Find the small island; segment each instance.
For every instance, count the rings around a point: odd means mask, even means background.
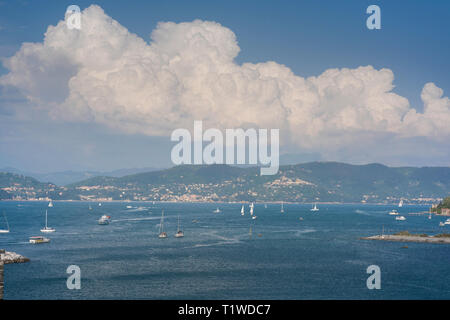
[[[380,240],[387,241],[408,242],[412,242],[433,243],[450,244],[450,234],[447,233],[439,234],[432,236],[425,234],[413,234],[408,231],[403,231],[390,235],[378,235],[366,237],[362,237],[359,239],[366,240]]]
[[[432,205],[431,209],[430,207],[430,212],[439,215],[450,216],[450,196],[444,199],[438,204]]]

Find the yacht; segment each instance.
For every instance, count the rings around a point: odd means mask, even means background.
[[[177,233],[175,235],[176,238],[179,238],[184,237],[184,233],[183,232],[180,228],[180,218],[178,215],[178,224]]]
[[[450,218],[448,218],[444,223],[444,225],[450,225]]]
[[[4,211],[3,210],[3,214],[7,228],[8,229],[0,229],[0,233],[9,233],[10,231],[9,225]]]
[[[257,216],[252,216],[253,221],[254,220],[257,219]]]
[[[126,208],[128,209],[132,209],[133,207],[129,205],[127,205]]]
[[[397,216],[395,219],[399,221],[403,221],[407,219],[403,216]]]
[[[242,204],[241,211],[241,215],[244,216],[245,214],[244,204],[243,206]]]
[[[390,215],[398,215],[398,214],[397,210],[394,209],[390,211],[389,214]]]
[[[440,221],[442,222],[439,222],[439,226],[441,226],[441,227],[446,225],[443,223],[445,222]]]
[[[100,219],[98,220],[98,224],[101,225],[108,225],[111,221],[111,217],[107,215],[102,215]]]
[[[311,209],[309,210],[312,211],[319,211],[319,209],[318,209],[316,204],[313,205],[315,206]]]
[[[29,238],[29,242],[32,244],[50,243],[50,239],[42,236],[34,236]]]
[[[164,211],[162,211],[162,214],[160,224],[160,229],[159,236],[157,237],[162,238],[167,238],[167,234],[168,233],[164,232],[164,225],[163,227],[164,219]]]
[[[49,208],[53,207],[53,204],[51,200],[50,199],[50,203],[49,201],[48,207],[51,207]]]
[[[402,207],[403,205],[403,200],[401,199],[398,205],[398,207]]]
[[[48,227],[48,210],[46,210],[45,223],[45,227],[39,231],[42,231],[40,232],[46,233],[55,232],[55,229],[50,227]]]

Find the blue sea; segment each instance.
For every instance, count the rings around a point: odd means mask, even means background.
[[[319,204],[320,212],[310,212],[311,205],[285,204],[285,214],[280,214],[280,204],[255,204],[255,221],[250,218],[247,205],[245,217],[240,215],[241,204],[110,202],[101,204],[84,202],[54,202],[54,208],[47,208],[47,202],[7,202],[0,202],[0,210],[5,210],[11,229],[10,234],[0,234],[0,248],[19,253],[31,259],[29,263],[5,265],[5,299],[450,299],[450,245],[440,244],[408,243],[360,240],[359,237],[380,234],[383,227],[386,233],[404,230],[430,234],[450,232],[450,226],[440,227],[438,222],[446,219],[433,216],[430,221],[427,214],[414,214],[425,211],[429,207],[404,205],[401,209],[385,205]],[[57,231],[46,235],[52,239],[48,244],[34,245],[27,243],[30,236],[41,235],[40,230],[44,225],[46,208],[50,225]],[[372,264],[381,268],[381,289],[369,290],[366,285],[367,269]],[[67,289],[67,268],[72,264],[81,268],[81,290]],[[164,225],[169,237],[165,239],[157,238],[162,209],[165,215]],[[397,221],[387,213],[394,208],[406,217],[406,221]],[[102,214],[109,214],[113,220],[109,225],[98,225],[97,221]],[[175,238],[178,215],[185,238]],[[218,206],[222,213],[212,213]],[[0,216],[0,229],[4,222]]]

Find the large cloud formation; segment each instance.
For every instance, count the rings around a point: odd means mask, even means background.
[[[274,62],[237,64],[234,60],[240,50],[234,33],[218,23],[198,20],[184,23],[161,22],[152,33],[150,44],[132,33],[104,13],[100,7],[93,5],[82,11],[82,29],[69,30],[63,20],[55,26],[49,26],[42,43],[24,43],[17,53],[3,62],[9,73],[0,78],[0,85],[16,87],[27,99],[30,106],[48,114],[50,118],[60,121],[76,121],[97,123],[129,133],[142,133],[148,135],[168,135],[176,128],[191,128],[194,120],[204,120],[205,125],[221,128],[254,127],[282,129],[282,142],[308,149],[321,148],[337,148],[353,142],[357,138],[379,133],[407,138],[418,136],[441,140],[450,136],[450,101],[436,85],[428,83],[424,86],[421,97],[424,103],[424,111],[420,113],[410,106],[407,99],[392,92],[394,76],[390,69],[375,70],[371,65],[352,69],[329,69],[317,77],[303,78],[294,74],[288,67]]]

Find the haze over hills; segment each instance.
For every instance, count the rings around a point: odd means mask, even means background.
[[[24,171],[11,167],[7,167],[3,168],[0,168],[0,172],[4,172],[13,173],[26,176],[32,177],[40,181],[45,182],[50,182],[55,184],[61,186],[73,183],[87,179],[97,176],[103,176],[120,177],[133,174],[144,172],[148,172],[162,169],[158,168],[151,167],[139,168],[119,169],[117,170],[104,172],[98,171],[73,171],[71,170],[55,172],[43,173],[30,172]]]
[[[432,202],[450,194],[450,167],[389,167],[379,164],[355,165],[333,162],[311,162],[302,164],[281,166],[278,174],[271,176],[259,176],[259,167],[243,168],[225,165],[184,165],[158,171],[139,173],[122,177],[98,176],[61,187],[49,184],[41,184],[34,180],[36,190],[25,190],[30,184],[26,177],[4,173],[0,177],[0,188],[8,194],[9,198],[24,199],[50,198],[56,200],[147,200],[170,201],[275,201],[298,202],[371,202],[384,203],[395,202],[401,198],[411,202]],[[16,187],[11,189],[11,183]]]

